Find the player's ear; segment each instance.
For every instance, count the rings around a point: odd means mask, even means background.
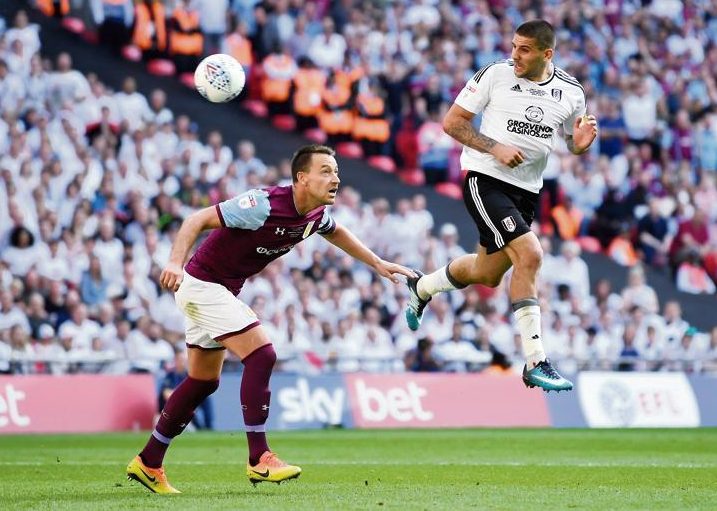
[[[552,59],[554,54],[554,50],[551,48],[546,48],[548,49],[544,50],[544,56],[545,60],[550,60]]]

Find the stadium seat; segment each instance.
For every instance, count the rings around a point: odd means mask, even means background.
[[[438,183],[434,187],[437,193],[458,200],[462,199],[463,195],[462,188],[458,184],[450,182],[444,182]]]
[[[319,144],[323,144],[327,141],[327,136],[321,129],[317,128],[313,128],[305,131],[304,136],[311,141]]]
[[[295,118],[291,115],[274,115],[271,120],[273,126],[278,129],[282,131],[292,131],[296,128],[296,123]]]
[[[147,64],[147,69],[149,73],[154,75],[161,76],[173,76],[176,72],[176,68],[174,64],[171,60],[165,59],[152,59]]]
[[[576,240],[580,246],[583,251],[590,253],[598,253],[602,251],[602,248],[597,238],[590,236],[582,236]]]
[[[336,151],[338,155],[348,158],[361,158],[363,155],[363,151],[360,144],[353,142],[339,142],[336,147]]]
[[[421,186],[425,184],[425,175],[423,171],[419,168],[415,168],[413,169],[405,169],[401,170],[398,174],[399,179],[403,182],[410,185],[415,186]]]
[[[97,32],[93,30],[86,29],[81,35],[82,40],[88,43],[88,44],[95,45],[99,44],[99,36]]]
[[[75,17],[64,17],[61,22],[61,26],[66,30],[77,35],[82,35],[85,30],[85,26],[84,22],[80,19]]]
[[[268,110],[266,104],[262,101],[258,99],[247,99],[242,103],[242,107],[247,110],[252,116],[260,118],[264,118],[268,116]]]
[[[373,167],[387,173],[394,173],[396,170],[396,165],[393,159],[387,156],[376,155],[368,158],[368,164]]]
[[[179,81],[185,85],[186,86],[193,89],[195,88],[194,81],[194,74],[190,72],[184,72],[186,73],[181,73],[179,76]]]
[[[132,45],[128,45],[123,47],[121,51],[122,57],[129,61],[136,62],[141,61],[142,55],[142,51],[136,46]]]

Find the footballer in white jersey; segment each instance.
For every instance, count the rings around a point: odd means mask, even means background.
[[[506,60],[488,65],[472,77],[455,100],[455,104],[472,113],[483,113],[480,129],[481,133],[501,143],[511,145],[521,150],[525,157],[523,162],[513,169],[499,162],[492,155],[464,146],[461,158],[462,168],[488,175],[537,194],[542,187],[542,176],[549,154],[554,149],[561,126],[567,135],[572,135],[574,121],[583,116],[586,110],[584,90],[577,80],[553,65],[549,78],[541,82],[534,82],[528,79],[516,77],[513,60]]]
[[[578,81],[552,64],[556,41],[554,28],[546,20],[532,20],[519,25],[513,37],[511,59],[489,65],[474,75],[458,96],[443,120],[444,131],[464,146],[461,158],[462,168],[468,171],[463,188],[464,202],[478,228],[481,243],[476,254],[465,254],[430,274],[408,279],[409,302],[406,308],[406,318],[409,328],[416,331],[420,326],[425,308],[433,295],[475,284],[497,287],[510,266],[514,268],[510,281],[509,294],[526,361],[523,376],[524,385],[551,391],[572,390],[573,384],[558,373],[547,358],[542,341],[541,314],[537,293],[537,274],[542,262],[542,249],[538,238],[530,229],[538,202],[538,193],[542,186],[542,175],[561,128],[569,150],[575,154],[585,153],[597,135],[597,122],[594,116],[585,115],[586,103],[584,92]],[[483,114],[480,130],[476,131],[472,123],[477,113]]]

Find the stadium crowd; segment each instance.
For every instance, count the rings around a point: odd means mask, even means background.
[[[111,91],[96,75],[84,75],[73,69],[71,56],[62,52],[54,62],[41,58],[38,30],[21,12],[3,31],[0,41],[0,300],[0,373],[145,372],[161,374],[183,347],[183,320],[171,294],[158,288],[157,281],[180,223],[189,212],[231,197],[247,188],[289,183],[291,174],[288,159],[267,163],[255,154],[251,140],[225,141],[217,130],[202,140],[193,121],[166,108],[164,91],[154,90],[148,99],[137,91],[134,79],[128,76],[120,91]],[[304,372],[322,371],[481,370],[508,371],[523,365],[519,339],[508,320],[509,302],[503,285],[496,289],[472,288],[432,300],[418,339],[405,325],[402,312],[407,296],[406,287],[377,281],[370,272],[317,237],[311,237],[246,284],[241,297],[254,308],[273,338],[283,369]],[[580,243],[567,238],[553,251],[551,236],[542,235],[546,257],[542,274],[541,291],[546,349],[566,373],[585,368],[706,371],[717,371],[717,327],[702,333],[683,320],[678,302],[660,304],[640,265],[633,266],[624,290],[613,290],[608,280],[600,281],[591,294],[588,267],[580,257]],[[431,272],[462,252],[454,225],[436,226],[421,194],[390,204],[385,198],[364,203],[358,190],[343,187],[332,214],[382,256]],[[714,208],[715,201],[699,202],[685,191],[686,205],[665,191],[657,208],[661,214],[665,201],[674,200],[679,212],[698,218],[702,203]],[[557,163],[562,185],[583,162],[566,158]],[[420,35],[435,7],[423,1],[414,27]],[[410,13],[395,16],[398,3],[389,5],[387,22],[406,23]],[[605,172],[583,173],[583,179],[612,175],[613,163],[602,158]],[[424,71],[429,83],[443,73]],[[683,173],[680,182],[689,190],[691,182]],[[637,168],[636,159],[628,165],[630,173]],[[490,19],[487,10],[476,21]],[[445,44],[431,49],[443,53]],[[641,145],[635,158],[647,151]],[[629,147],[613,157],[629,154]],[[519,14],[507,12],[507,21]]]
[[[76,12],[119,52],[127,44],[145,57],[170,56],[179,72],[190,71],[203,54],[220,50],[235,56],[246,68],[250,78],[247,104],[266,106],[278,125],[300,129],[334,144],[351,140],[361,143],[364,156],[387,154],[413,182],[419,168],[428,183],[459,182],[462,176],[458,156],[461,149],[441,129],[441,119],[457,93],[477,69],[509,55],[513,30],[521,20],[537,16],[549,20],[559,31],[555,63],[580,80],[585,87],[589,111],[599,115],[600,137],[588,156],[574,159],[564,147],[552,155],[546,173],[546,190],[540,210],[543,233],[577,240],[584,249],[603,252],[622,265],[633,266],[641,262],[670,272],[681,292],[714,294],[717,277],[717,80],[717,4],[712,0],[626,0],[446,1],[433,0],[380,2],[359,1],[233,0],[184,0],[180,1],[86,0]],[[54,9],[69,13],[69,2],[38,1],[47,13]]]

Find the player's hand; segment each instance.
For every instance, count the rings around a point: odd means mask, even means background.
[[[491,149],[490,154],[494,156],[498,162],[511,168],[514,168],[524,161],[525,157],[523,153],[518,149],[512,146],[502,144],[498,143]]]
[[[410,269],[398,264],[379,259],[374,265],[375,271],[381,276],[390,280],[394,283],[400,283],[399,279],[395,277],[395,274],[401,274],[408,277],[414,278],[418,276]]]
[[[181,266],[175,263],[169,262],[162,271],[160,277],[160,285],[164,288],[176,292],[178,289],[183,279],[183,270]]]
[[[573,129],[573,139],[576,150],[586,150],[591,144],[598,134],[597,121],[595,115],[584,115],[576,119]]]

